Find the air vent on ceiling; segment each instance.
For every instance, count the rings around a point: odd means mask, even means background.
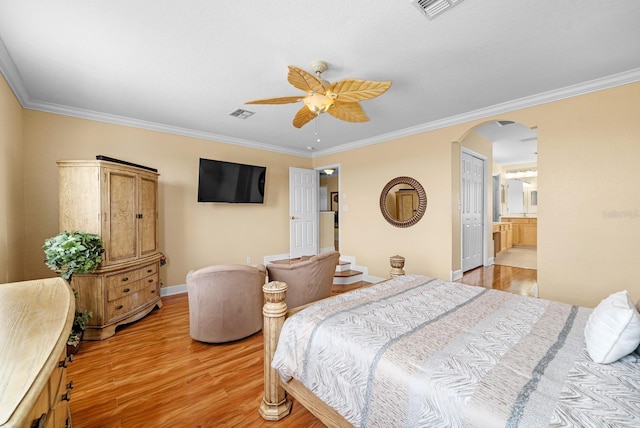
[[[237,109],[229,114],[232,116],[237,117],[243,119],[245,119],[249,117],[255,113],[253,112],[242,109]]]
[[[448,10],[462,2],[464,0],[410,0],[414,5],[417,8],[429,19],[434,19],[438,15]]]

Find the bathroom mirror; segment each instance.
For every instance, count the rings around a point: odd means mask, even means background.
[[[422,217],[426,211],[427,203],[427,198],[425,190],[418,181],[410,177],[396,177],[388,182],[383,189],[380,196],[380,207],[383,217],[392,225],[403,228],[411,226],[417,223]]]

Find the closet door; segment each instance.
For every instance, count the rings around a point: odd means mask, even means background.
[[[462,186],[461,193],[462,200],[461,207],[462,237],[462,268],[463,272],[473,269],[482,265],[483,261],[483,251],[484,209],[483,205],[484,197],[484,160],[463,152],[461,159],[461,182]]]

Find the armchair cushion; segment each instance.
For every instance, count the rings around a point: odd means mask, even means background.
[[[189,272],[186,278],[188,292],[190,332],[192,338],[203,342],[218,343],[236,340],[249,336],[261,330],[263,321],[262,314],[263,296],[262,287],[265,282],[266,270],[263,265],[254,266],[244,265],[216,265]]]
[[[330,296],[336,268],[340,255],[338,251],[332,251],[309,257],[295,263],[271,263],[267,265],[268,276],[270,281],[282,281],[288,285],[285,302],[289,308],[295,307],[319,300]]]

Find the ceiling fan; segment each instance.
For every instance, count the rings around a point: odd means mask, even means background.
[[[284,104],[302,101],[305,105],[298,111],[293,120],[293,124],[296,128],[300,128],[315,118],[320,114],[326,112],[338,119],[350,122],[365,122],[370,121],[358,102],[376,97],[387,91],[391,85],[391,81],[382,82],[354,79],[345,79],[332,84],[321,78],[321,73],[327,70],[327,64],[322,61],[316,61],[310,66],[315,76],[295,66],[289,66],[288,79],[289,83],[306,93],[306,96],[291,96],[256,100],[247,102],[245,104]]]

